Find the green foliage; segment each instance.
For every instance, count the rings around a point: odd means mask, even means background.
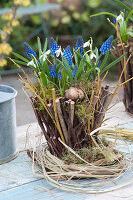
[[[133,10],[125,4],[119,0],[115,0],[118,4],[122,6],[127,12],[123,11],[125,12],[120,12],[120,14],[121,15],[117,16],[113,14],[114,12],[113,13],[107,12],[101,12],[90,16],[93,17],[102,15],[106,15],[113,16],[116,20],[116,25],[114,22],[114,24],[109,20],[108,20],[113,27],[118,31],[119,31],[122,39],[125,44],[127,44],[129,35],[131,37],[133,37],[133,30],[129,31],[128,32],[129,27],[126,26],[128,26],[128,22],[131,18],[132,16],[133,18]],[[117,30],[116,28],[117,26]]]
[[[90,36],[92,36],[95,41],[96,46],[100,47],[99,46],[100,41],[101,41],[105,40],[110,33],[114,34],[115,30],[111,29],[113,28],[109,26],[107,19],[107,16],[101,15],[97,18],[90,18],[89,16],[94,14],[95,13],[99,13],[103,11],[104,10],[106,10],[106,12],[112,13],[112,16],[109,16],[111,21],[113,19],[113,15],[116,15],[113,13],[119,14],[120,5],[118,5],[118,3],[113,0],[108,1],[108,0],[83,0],[78,2],[80,2],[79,8],[76,4],[72,2],[66,6],[67,5],[62,3],[62,9],[60,13],[60,16],[55,14],[56,15],[51,16],[50,24],[50,26],[51,24],[50,31],[52,35],[69,35],[73,36],[78,35],[82,35],[84,39],[86,39]],[[68,24],[66,19],[65,23],[62,22],[62,18],[68,18]]]
[[[53,86],[59,91],[60,95],[63,95],[66,89],[76,83],[85,83],[81,85],[80,86],[81,89],[83,86],[83,90],[87,90],[85,88],[86,82],[87,84],[87,89],[88,87],[88,82],[92,82],[92,81],[97,79],[97,77],[98,73],[102,74],[108,70],[118,62],[125,56],[125,54],[108,65],[106,65],[109,56],[109,52],[108,50],[106,55],[100,54],[99,56],[98,50],[96,47],[93,51],[92,44],[93,42],[91,38],[90,42],[91,41],[90,49],[85,51],[85,47],[83,50],[83,54],[80,54],[78,49],[77,52],[74,47],[73,50],[73,54],[72,58],[71,58],[73,62],[71,67],[68,61],[63,55],[63,53],[61,53],[60,58],[56,58],[58,57],[52,55],[51,50],[47,50],[47,38],[44,44],[43,51],[42,50],[42,45],[39,37],[37,38],[38,50],[38,56],[34,57],[31,53],[30,55],[32,59],[29,60],[18,54],[13,52],[13,55],[17,57],[18,59],[19,60],[14,59],[15,62],[23,65],[32,67],[37,73],[42,83],[42,86],[48,89],[50,85]],[[77,70],[74,75],[74,69],[75,65],[77,66]],[[95,56],[96,57],[92,58],[91,57],[92,52]],[[101,65],[99,67],[98,65],[99,61],[101,61]],[[79,113],[83,113],[81,107],[79,106],[81,112]],[[69,54],[68,52],[68,56],[70,56]],[[59,75],[61,75],[60,79]]]
[[[123,3],[123,2],[119,0],[115,0],[116,2],[128,11],[130,12],[132,10],[127,6]]]
[[[101,72],[102,75],[105,71],[106,71],[110,69],[110,68],[118,63],[126,54],[125,52],[124,54],[114,61],[105,67]]]

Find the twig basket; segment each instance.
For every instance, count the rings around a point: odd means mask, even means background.
[[[59,121],[58,121],[60,129],[63,134],[64,141],[67,145],[73,149],[80,149],[84,147],[91,147],[92,143],[91,137],[89,135],[88,137],[88,132],[92,131],[100,127],[103,121],[105,114],[106,111],[112,99],[113,94],[109,90],[109,86],[107,85],[108,86],[102,88],[101,93],[99,97],[95,95],[91,96],[91,105],[89,101],[88,104],[88,110],[84,111],[87,112],[93,113],[92,114],[89,119],[83,122],[75,113],[76,113],[76,101],[62,97],[56,99],[55,102],[57,110],[57,113]],[[29,98],[31,99],[33,108],[37,119],[43,133],[47,141],[49,148],[50,152],[57,155],[58,156],[60,156],[64,150],[63,146],[58,139],[59,138],[63,140],[60,134],[60,132],[59,128],[55,125],[50,116],[48,112],[44,109],[45,110],[40,110],[37,98],[33,96],[33,97]],[[53,102],[52,102],[47,105],[50,113],[52,114],[53,118],[55,118],[56,114],[54,108]],[[97,134],[96,132],[95,137]]]
[[[104,116],[107,109],[112,99],[112,94],[109,90],[109,86],[104,86],[106,87],[102,87],[99,97],[95,95],[91,96],[91,105],[88,101],[88,110],[94,114],[86,122],[80,121],[80,118],[76,114],[76,100],[68,99],[65,97],[60,97],[54,100],[47,104],[48,108],[54,119],[56,118],[54,103],[56,105],[56,109],[60,127],[64,137],[64,142],[61,136],[59,128],[55,125],[51,118],[49,113],[45,109],[41,110],[39,106],[37,97],[33,96],[31,98],[32,104],[36,117],[41,128],[42,132],[46,139],[47,145],[43,147],[35,152],[31,151],[28,151],[28,155],[33,159],[33,152],[34,154],[34,158],[37,163],[41,168],[45,168],[45,173],[49,176],[56,180],[65,180],[68,178],[104,178],[117,177],[125,170],[126,166],[126,162],[124,154],[118,151],[114,150],[114,146],[104,145],[99,142],[98,133],[98,129],[103,121]],[[90,149],[95,146],[104,156],[98,160],[94,160],[94,162],[90,162],[81,156],[76,152],[85,148]],[[73,163],[67,163],[63,160],[63,156],[66,151],[74,155],[74,157],[78,158],[78,162],[83,164]],[[88,135],[88,129],[96,133]]]
[[[117,45],[116,51],[113,51],[116,58],[120,57],[125,51],[126,53],[126,54],[125,58],[121,60],[118,64],[119,74],[121,74],[124,69],[124,72],[121,79],[122,83],[126,82],[127,80],[132,78],[133,76],[133,42],[131,41],[132,42],[128,42],[127,45],[126,45],[119,43]],[[133,114],[133,80],[131,80],[123,85],[124,94],[123,101],[124,104],[126,109],[129,113]],[[127,62],[125,70],[124,67],[126,62]]]

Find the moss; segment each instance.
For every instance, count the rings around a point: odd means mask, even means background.
[[[89,107],[89,103],[86,99],[84,100],[81,102],[82,101],[77,101],[76,104],[76,108],[75,113],[79,118],[81,122],[85,123],[86,120],[89,119],[91,120],[93,112],[92,114],[90,111]]]
[[[101,140],[101,144],[102,144],[106,147],[107,147],[109,143],[107,139],[104,137],[102,137]]]
[[[97,89],[96,84],[96,82],[90,82],[87,80],[83,80],[78,83],[78,87],[80,88],[86,93],[87,97],[91,98],[90,97],[92,93],[92,90],[94,90],[94,94],[96,94]]]
[[[75,112],[77,116],[78,116],[81,121],[85,123],[87,119],[90,119],[91,121],[93,114],[93,112],[90,112],[90,99],[93,91],[94,91],[94,95],[96,95],[97,90],[96,86],[97,84],[95,82],[91,83],[87,80],[84,80],[80,81],[80,82],[76,84],[76,86],[83,90],[85,94],[85,97],[83,101],[76,101],[76,108]]]
[[[90,163],[91,163],[98,160],[103,159],[104,159],[104,155],[98,150],[100,149],[96,147],[93,147],[89,148],[83,148],[79,150],[76,150],[76,153],[82,157],[80,158],[82,158],[89,162]],[[84,162],[80,159],[75,156],[75,155],[70,152],[66,151],[63,155],[61,159],[64,160],[66,164],[72,164],[70,163],[79,164],[83,164]]]
[[[54,87],[54,85],[53,84],[49,84],[48,88],[43,89],[45,90],[45,91],[47,102],[48,104],[52,102],[52,90]],[[44,97],[43,92],[39,84],[40,83],[35,83],[35,87],[37,88],[38,94],[43,100],[45,100]],[[37,101],[38,106],[39,104],[39,109],[43,111],[44,111],[44,107],[41,103],[40,101]],[[58,90],[56,89],[55,88],[56,97],[60,97],[60,94]]]
[[[98,146],[89,146],[89,148],[85,147],[81,149],[75,151],[79,156],[88,162],[91,163],[104,159],[104,163],[107,164],[111,164],[118,163],[121,158],[122,158],[122,153],[120,157],[120,152],[114,149],[113,148],[113,143],[110,141],[106,140],[106,138],[105,137],[101,137],[100,139],[99,137],[98,143],[97,141]],[[72,153],[71,152],[66,150],[62,156],[61,159],[65,161],[65,164],[83,164],[84,162]]]
[[[55,85],[51,83],[49,83],[48,89],[47,87],[43,90],[45,90],[46,97],[48,101],[51,101],[52,99],[52,89],[55,88],[56,96],[59,97],[60,95],[58,94],[60,94],[58,89],[54,87],[56,86]],[[43,98],[43,92],[39,84],[37,83],[36,82],[35,87],[36,87],[38,91],[38,95],[42,97],[40,98]]]

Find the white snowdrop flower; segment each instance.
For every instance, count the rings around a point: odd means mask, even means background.
[[[47,57],[47,55],[51,54],[50,53],[50,50],[48,50],[42,55],[41,55],[39,59],[43,58],[43,61],[45,61]]]
[[[117,18],[116,17],[117,22],[123,22],[124,20],[123,16],[122,15],[121,13]]]
[[[91,61],[93,58],[96,58],[96,55],[92,52],[91,52],[90,57]]]
[[[61,48],[59,48],[56,52],[55,50],[56,57],[59,57],[60,53],[62,55],[63,54],[61,50]]]
[[[36,68],[36,66],[33,60],[32,60],[26,64],[28,65],[26,66],[32,66]]]
[[[48,55],[49,55],[51,51],[50,50],[50,49],[46,51],[45,54]]]
[[[90,47],[90,41],[88,41],[83,44],[83,48],[88,47]]]

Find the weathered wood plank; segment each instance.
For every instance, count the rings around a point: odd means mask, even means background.
[[[31,141],[34,142],[34,139],[38,137],[39,135],[40,137],[41,131],[41,130],[38,124],[39,123],[31,123],[33,124],[29,124],[22,126],[17,127],[16,133],[17,131],[16,137],[17,135],[17,141],[18,151],[22,151],[28,148],[28,144],[26,147],[27,140],[29,137],[30,143]],[[26,136],[28,133],[28,138]]]
[[[48,184],[47,183],[46,181],[39,180],[37,181],[36,181],[16,187],[12,189],[4,191],[0,193],[0,200],[45,200],[43,199],[50,200],[70,200],[68,199],[75,200],[84,200],[84,199],[89,197],[91,195],[82,195],[74,193],[65,192],[60,190],[54,189]],[[93,196],[92,194],[91,196]]]
[[[0,165],[0,200],[40,200],[45,198],[49,200],[57,199],[62,200],[60,199],[69,200],[71,197],[71,200],[82,200],[88,196],[89,195],[80,195],[78,194],[65,192],[54,188],[49,184],[48,184],[46,180],[38,178],[35,177],[32,172],[32,167],[30,158],[27,156],[26,152],[21,152],[18,157],[10,162]]]
[[[105,121],[105,125],[106,124],[109,126],[115,126],[121,124],[133,123],[133,116],[129,114],[125,111],[125,108],[123,103],[122,101],[118,103],[106,112],[105,116],[105,120],[107,119],[109,120]],[[112,103],[111,107],[113,105]]]
[[[133,184],[128,185],[128,186],[118,190],[107,193],[102,194],[90,195],[83,195],[65,192],[57,189],[52,189],[52,186],[42,179],[41,180],[35,177],[32,172],[30,160],[25,152],[21,152],[17,158],[10,162],[0,165],[0,200],[42,200],[46,199],[51,200],[56,199],[63,200],[81,200],[85,199],[92,200],[117,200],[125,198],[131,200],[133,196],[133,189],[132,191]],[[133,121],[133,118],[126,113],[124,113],[124,109],[121,110],[120,104],[118,104],[116,109],[116,107],[114,107],[111,112],[114,114],[107,113],[106,117],[115,116],[116,118],[105,122],[110,125],[117,123],[115,122],[125,123]],[[26,136],[26,132],[29,125],[24,125],[26,126],[17,127],[17,135],[18,147],[19,151],[23,151],[25,148]],[[37,123],[33,123],[29,129],[30,141],[34,143],[34,138],[37,138],[41,131]],[[133,128],[133,124],[131,123],[129,124],[125,124],[125,128]],[[122,121],[119,121],[121,117]],[[131,149],[133,149],[133,145],[132,147]],[[46,192],[46,188],[48,189]],[[125,178],[126,180],[126,175]]]
[[[62,199],[66,200],[70,198],[74,200],[81,199],[81,200],[88,196],[89,195],[80,195],[72,193],[65,192],[54,188],[49,184],[48,184],[46,180],[37,178],[32,173],[30,160],[26,154],[26,153],[21,152],[17,158],[10,162],[2,165],[0,167],[0,200],[40,200],[45,198],[50,200],[57,199]]]
[[[33,174],[31,168],[31,159],[27,156],[26,152],[21,152],[17,158],[7,163],[0,165],[0,192],[4,190],[7,190],[20,185],[35,181],[37,179]]]

